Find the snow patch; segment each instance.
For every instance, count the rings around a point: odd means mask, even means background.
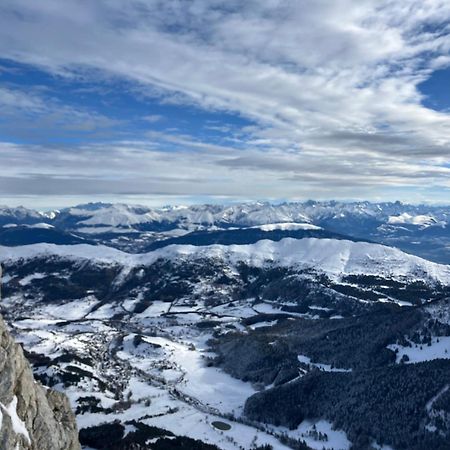
[[[78,320],[84,318],[88,314],[89,314],[93,307],[99,303],[99,300],[94,296],[89,296],[82,299],[74,300],[67,303],[55,306],[56,305],[47,305],[42,308],[42,312],[48,316],[59,319],[68,320]],[[100,318],[100,312],[99,315]]]
[[[30,225],[27,225],[28,228],[43,229],[51,229],[55,228],[53,225],[46,223],[41,222],[43,223],[38,223]]]
[[[19,283],[21,286],[25,286],[29,284],[32,281],[36,279],[42,279],[46,277],[47,275],[43,273],[35,273],[30,275],[29,275],[20,280]]]
[[[413,216],[405,212],[399,215],[395,216],[389,216],[388,221],[389,224],[407,224],[420,226],[424,228],[435,225],[440,223],[433,217],[429,215],[419,215]]]
[[[431,345],[423,344],[412,344],[412,347],[406,347],[395,344],[388,345],[387,348],[393,351],[397,351],[396,358],[396,362],[399,364],[405,354],[410,359],[405,363],[416,363],[438,359],[450,359],[450,336],[445,336],[443,337],[436,337],[431,340]]]
[[[322,419],[320,420],[305,420],[294,430],[290,430],[284,427],[271,427],[274,431],[283,433],[294,439],[304,440],[311,449],[317,450],[321,450],[325,449],[330,450],[349,450],[352,445],[344,431],[334,429],[332,423]]]
[[[269,327],[273,326],[277,324],[278,320],[274,320],[272,321],[264,321],[256,323],[250,326],[251,329],[255,329],[263,327]]]
[[[118,234],[133,233],[137,233],[137,231],[132,228],[127,228],[105,227],[98,226],[94,227],[83,227],[77,228],[77,232],[85,234],[101,234],[114,233]]]
[[[335,368],[328,364],[316,363],[312,363],[310,358],[304,355],[298,355],[298,358],[299,362],[313,366],[317,368],[322,371],[331,372],[350,372],[353,370],[351,369]]]
[[[12,400],[8,406],[6,406],[0,402],[0,406],[9,416],[11,420],[13,431],[17,434],[23,435],[30,446],[31,444],[31,440],[27,429],[24,422],[20,419],[17,413],[17,403],[18,401],[15,395]]]
[[[323,228],[309,223],[296,223],[288,222],[286,223],[276,223],[260,225],[254,226],[249,228],[258,228],[263,231],[286,230],[319,230]]]
[[[142,318],[157,317],[161,316],[163,314],[167,313],[171,305],[171,304],[167,302],[157,301],[153,301],[151,305],[146,308],[142,313],[138,314],[138,317]]]

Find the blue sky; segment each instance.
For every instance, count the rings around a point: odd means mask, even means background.
[[[431,73],[429,77],[423,82],[418,85],[418,89],[424,96],[422,103],[425,107],[438,111],[447,113],[450,112],[450,68],[444,68],[446,69],[437,70]]]
[[[275,0],[256,1],[180,0],[41,1],[3,0],[0,6],[0,203],[21,204],[45,208],[95,200],[152,204],[258,200],[349,199],[392,200],[448,203],[450,185],[450,3],[439,0],[360,1],[340,0],[282,2]]]
[[[9,116],[5,115],[0,126],[2,140],[19,144],[52,145],[75,145],[113,142],[126,139],[145,140],[147,134],[152,132],[165,133],[175,136],[189,135],[206,142],[219,144],[235,132],[253,123],[232,111],[208,110],[194,104],[178,104],[167,101],[156,93],[146,92],[144,88],[133,84],[129,80],[104,76],[88,77],[81,74],[75,77],[55,76],[38,67],[9,60],[0,60],[0,82],[3,87],[30,97],[34,95],[54,106],[54,110],[68,108],[68,115],[62,113],[42,130],[35,122],[45,121],[49,116],[49,110],[40,110],[24,112],[19,109]],[[100,123],[88,128],[83,122],[77,128],[77,122],[69,112],[76,111],[86,115],[96,117]],[[166,151],[180,150],[179,145]]]

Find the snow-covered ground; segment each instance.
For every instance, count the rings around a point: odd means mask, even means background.
[[[284,427],[268,427],[272,430],[283,433],[292,438],[305,441],[309,447],[315,450],[349,450],[351,447],[351,443],[348,439],[346,434],[344,431],[335,429],[331,423],[323,419],[317,420],[304,420],[294,431]]]
[[[58,305],[46,305],[39,308],[41,312],[49,317],[64,320],[75,320],[84,318],[99,302],[94,296],[90,296],[80,299],[74,300],[66,304]]]
[[[246,399],[257,391],[251,384],[233,378],[216,367],[208,367],[207,358],[213,356],[208,350],[206,342],[211,338],[210,332],[202,332],[191,326],[189,314],[181,314],[177,320],[163,319],[160,315],[166,311],[168,303],[156,302],[152,308],[132,317],[130,322],[125,321],[112,324],[101,317],[101,309],[86,315],[95,304],[95,297],[72,301],[70,316],[74,319],[62,322],[57,318],[63,312],[60,306],[48,305],[32,318],[16,321],[14,326],[17,339],[28,349],[52,359],[63,358],[61,362],[37,371],[51,376],[66,371],[84,374],[78,382],[74,381],[68,386],[58,384],[54,386],[68,395],[74,410],[87,398],[97,398],[102,409],[95,412],[89,410],[76,414],[79,428],[88,427],[106,422],[135,420],[171,431],[177,435],[182,435],[217,445],[220,449],[229,450],[249,449],[256,445],[270,444],[275,449],[288,449],[277,437],[236,420],[241,414]],[[227,423],[231,428],[227,430],[219,430],[211,424],[216,421]],[[64,362],[66,354],[74,354],[78,357]],[[127,330],[143,330],[139,334]],[[129,301],[125,299],[124,304],[130,306]],[[121,395],[117,397],[119,386]]]
[[[20,286],[24,286],[28,284],[32,281],[36,279],[42,279],[46,277],[47,275],[43,273],[36,273],[26,276],[19,281]]]
[[[286,222],[282,223],[274,223],[254,226],[250,228],[258,228],[263,231],[286,230],[317,230],[321,229],[321,227],[308,223],[299,223]]]
[[[353,369],[335,368],[328,364],[318,363],[313,363],[310,358],[304,355],[298,355],[298,358],[299,362],[315,367],[322,371],[331,372],[351,372],[352,370]]]
[[[250,449],[254,445],[271,444],[274,449],[285,450],[289,448],[279,442],[277,438],[267,433],[237,422],[231,421],[215,415],[200,411],[196,408],[182,401],[175,398],[165,389],[142,382],[139,378],[131,377],[125,391],[131,393],[130,399],[133,403],[132,407],[112,414],[90,413],[80,414],[77,418],[79,429],[105,421],[110,421],[117,419],[123,422],[134,419],[146,424],[172,431],[175,435],[182,435],[213,444],[224,450]],[[227,431],[221,431],[211,424],[217,420],[229,424],[231,428]],[[103,396],[99,396],[104,406],[110,406],[114,403]],[[72,397],[77,394],[72,392]]]
[[[431,345],[423,344],[417,344],[411,343],[412,347],[406,347],[396,344],[392,344],[387,347],[391,350],[396,351],[396,362],[399,363],[405,355],[409,358],[405,363],[415,363],[437,359],[450,359],[450,336],[445,336],[443,337],[436,337],[432,338]]]
[[[203,353],[207,350],[200,348],[196,348],[194,344],[187,345],[172,341],[162,337],[145,337],[143,341],[160,345],[164,350],[165,358],[168,358],[179,367],[182,374],[181,378],[177,384],[177,388],[182,392],[199,400],[204,404],[216,409],[224,413],[231,413],[237,417],[241,414],[246,399],[257,391],[249,383],[245,383],[228,375],[218,368],[212,367],[207,367]]]
[[[389,216],[388,221],[389,224],[407,224],[420,226],[424,228],[427,227],[440,224],[445,225],[443,221],[439,223],[433,216],[429,215],[412,215],[407,213],[403,213],[396,216]]]

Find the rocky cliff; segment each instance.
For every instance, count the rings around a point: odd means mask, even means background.
[[[23,353],[21,346],[14,342],[3,320],[0,315],[0,449],[5,450],[79,450],[78,434],[75,419],[66,396],[58,392],[46,388],[34,380],[31,368]]]

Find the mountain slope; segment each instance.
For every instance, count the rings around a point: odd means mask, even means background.
[[[395,279],[409,277],[414,280],[437,281],[443,284],[450,284],[450,266],[430,262],[421,258],[407,254],[397,249],[377,244],[344,240],[308,238],[300,239],[285,238],[280,241],[263,240],[249,245],[212,245],[208,246],[172,245],[145,254],[130,254],[104,246],[77,245],[69,246],[58,246],[50,244],[39,244],[14,248],[4,246],[1,250],[4,261],[18,259],[32,259],[40,255],[55,256],[71,259],[87,259],[101,262],[135,267],[141,265],[149,265],[160,259],[176,260],[181,259],[199,260],[212,258],[235,264],[241,262],[258,267],[270,264],[286,267],[294,266],[319,272],[335,277],[344,277],[348,275],[365,275],[382,276]]]

